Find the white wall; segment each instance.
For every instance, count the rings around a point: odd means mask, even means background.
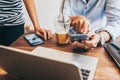
[[[35,2],[36,7],[38,16],[39,22],[41,26],[42,27],[50,29],[54,32],[54,23],[53,25],[54,19],[55,17],[58,12],[59,5],[60,1],[58,0],[34,0]],[[25,9],[25,13],[26,23],[32,25],[32,24],[26,11]],[[33,29],[33,27],[30,28]]]

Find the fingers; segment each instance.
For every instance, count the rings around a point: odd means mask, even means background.
[[[82,43],[86,44],[84,45],[88,47],[86,48],[90,50],[95,48],[96,47],[97,47],[96,43],[95,45],[94,42],[90,41],[86,41],[82,42]]]
[[[96,34],[95,36],[92,36],[91,40],[84,40],[80,42],[76,41],[73,42],[73,45],[83,48],[87,49],[88,50],[92,50],[97,47],[98,41]]]
[[[87,20],[81,21],[80,19],[79,31],[79,32],[83,34],[88,34],[86,33],[90,32],[90,25],[88,21]]]
[[[94,34],[92,35],[90,40],[86,40],[81,43],[85,44],[88,48],[89,49],[91,49],[97,47],[98,43],[99,43],[100,37],[98,34]]]
[[[79,22],[80,22],[79,28],[79,32],[82,33],[83,33],[83,25],[84,21],[80,20]]]
[[[47,35],[48,39],[51,39],[52,38],[52,34],[51,30],[47,30]]]
[[[72,21],[71,23],[74,28],[77,32],[85,34],[89,32],[90,30],[90,24],[88,20],[85,18],[80,16],[78,17],[73,20]]]
[[[47,39],[46,34],[47,34],[45,30],[45,29],[40,28],[40,29],[35,32],[38,36],[40,36],[46,40]]]
[[[79,32],[80,34],[83,30],[82,27],[83,23],[84,22],[80,20],[76,20],[72,22],[72,26],[74,27],[75,31]]]
[[[72,27],[73,26],[75,31],[77,31],[79,26],[78,25],[78,21],[74,20],[72,23]]]
[[[47,40],[47,34],[45,30],[43,28],[42,32],[45,40]]]
[[[36,31],[34,32],[39,36],[40,36],[45,39],[45,40],[50,39],[52,38],[52,34],[50,30],[46,30],[46,29],[41,28]]]
[[[85,34],[89,32],[90,30],[89,24],[88,21],[84,21],[82,26],[83,30],[82,29],[81,33]]]
[[[87,50],[93,50],[95,48],[93,47],[92,47],[88,44],[84,42],[82,42],[74,41],[72,45],[82,48],[86,49]]]
[[[71,44],[82,48],[85,48],[85,45],[84,44],[77,41],[75,41]]]

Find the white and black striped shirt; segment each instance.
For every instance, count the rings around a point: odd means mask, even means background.
[[[24,24],[23,12],[22,5],[22,0],[0,0],[0,26],[11,26]]]

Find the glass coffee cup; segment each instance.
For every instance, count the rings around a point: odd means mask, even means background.
[[[56,40],[57,44],[68,44],[69,42],[69,34],[70,22],[71,22],[69,18],[68,17],[63,19],[64,18],[62,18],[59,16],[57,16],[54,23],[55,24],[55,28]]]

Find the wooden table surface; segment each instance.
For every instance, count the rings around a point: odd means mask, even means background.
[[[97,57],[99,60],[96,71],[94,76],[94,80],[120,80],[120,71],[116,65],[113,61],[111,57],[109,55],[105,50],[103,47],[98,47],[91,51],[86,51],[78,49],[71,45],[71,43],[67,45],[61,46],[62,45],[57,45],[56,43],[56,39],[54,35],[53,34],[53,38],[50,40],[46,40],[44,44],[38,45],[39,46],[47,47],[50,48],[59,50],[69,52],[71,52],[84,55],[95,57]],[[22,35],[21,37],[16,40],[11,46],[12,47],[25,50],[30,51],[31,51],[37,47],[38,46],[31,47],[33,46],[30,46],[24,39]],[[14,79],[9,79],[12,80],[16,80]],[[0,73],[1,75],[1,71],[0,69]]]

